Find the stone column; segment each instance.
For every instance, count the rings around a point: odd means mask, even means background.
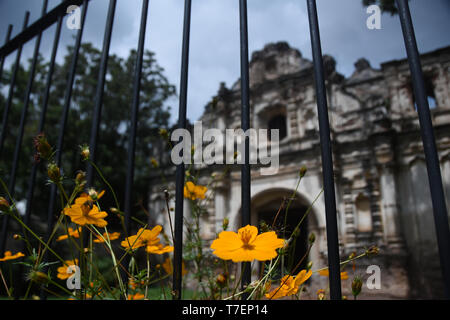
[[[380,186],[378,181],[370,176],[368,183],[370,191],[369,190],[370,198],[370,202],[372,221],[372,231],[374,240],[379,244],[383,241],[383,221],[380,206],[382,199],[380,199]]]
[[[356,250],[356,232],[355,219],[354,206],[352,198],[351,188],[347,185],[344,190],[343,200],[344,204],[344,208],[345,230],[345,236],[346,242],[345,246],[349,253]]]
[[[388,246],[392,248],[399,249],[402,247],[402,239],[400,234],[399,215],[397,201],[396,186],[393,163],[382,165],[380,175],[380,184],[382,204],[384,236]]]

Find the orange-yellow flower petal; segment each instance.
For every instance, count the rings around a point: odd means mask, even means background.
[[[151,245],[146,247],[146,252],[149,253],[158,254],[162,254],[166,253],[171,252],[175,249],[174,248],[173,246],[163,246],[162,244],[159,244],[155,245]]]
[[[17,259],[25,256],[23,253],[19,252],[13,255],[11,251],[6,251],[3,258],[0,258],[0,262],[3,261],[5,261]]]
[[[329,275],[329,271],[328,269],[324,269],[319,271],[319,275],[328,277]],[[341,280],[347,280],[349,277],[347,272],[346,271],[342,271],[340,274],[341,278]]]
[[[115,232],[107,234],[106,232],[104,233],[103,234],[103,238],[99,237],[101,236],[96,235],[97,238],[93,240],[96,243],[103,243],[106,242],[102,239],[108,239],[108,237],[110,241],[118,239],[120,237],[120,233],[119,232]]]
[[[79,238],[81,230],[81,228],[74,229],[70,227],[68,229],[68,234],[62,235],[57,238],[56,241],[61,241],[67,239],[68,239],[69,235],[74,238]]]

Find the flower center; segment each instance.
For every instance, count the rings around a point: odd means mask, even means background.
[[[81,209],[84,216],[87,216],[89,213],[93,208],[93,201],[89,200],[86,201],[86,202],[81,205]]]
[[[249,243],[252,237],[252,233],[246,230],[244,230],[241,234],[241,239],[243,243],[243,246],[241,246],[245,249],[250,250],[254,249],[254,246]]]

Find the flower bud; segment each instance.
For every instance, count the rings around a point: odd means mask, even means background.
[[[0,210],[1,212],[5,212],[5,213],[10,211],[10,205],[8,201],[8,200],[3,197],[0,197]]]
[[[14,234],[13,237],[14,240],[20,240],[23,238],[18,234]]]
[[[48,159],[49,159],[52,154],[52,148],[48,142],[44,134],[40,133],[35,137],[33,142],[36,150],[38,154],[37,159],[41,158]]]
[[[219,287],[222,288],[226,286],[228,277],[228,273],[222,273],[224,274],[219,274],[216,278],[216,282]]]
[[[228,218],[224,218],[223,221],[222,227],[224,231],[226,231],[228,227],[229,223],[229,219]]]
[[[309,269],[310,271],[313,265],[313,261],[309,261],[306,267],[307,272]]]
[[[60,168],[54,163],[50,163],[47,168],[47,171],[49,179],[53,182],[56,183],[60,182],[61,177]]]
[[[40,271],[33,270],[29,273],[28,278],[29,280],[38,284],[45,284],[49,282],[49,280],[48,275]]]
[[[306,173],[307,172],[307,168],[304,166],[303,165],[300,169],[299,173],[300,177],[303,177]]]
[[[86,173],[83,171],[79,171],[76,176],[75,179],[75,181],[76,185],[80,187],[80,188],[84,188],[87,182],[86,179]]]
[[[319,300],[325,300],[325,290],[321,289],[320,288],[317,292],[318,301]]]
[[[313,244],[314,243],[316,238],[315,233],[312,232],[309,237],[309,239],[308,239],[310,244]]]
[[[260,225],[260,229],[262,233],[267,232],[271,231],[270,230],[269,226],[267,224],[264,220],[262,220],[259,225]]]
[[[110,207],[110,209],[111,213],[118,214],[121,212],[116,208],[114,207]]]
[[[83,161],[88,160],[90,156],[90,151],[88,146],[86,145],[84,145],[80,147],[81,149],[81,156]]]
[[[370,247],[366,250],[366,254],[368,257],[376,255],[379,253],[379,248],[376,246],[372,246]]]
[[[93,188],[90,188],[88,191],[88,195],[93,199],[91,200],[97,201],[98,199],[98,195],[99,195],[97,191]]]
[[[360,277],[356,275],[352,282],[351,286],[352,290],[352,293],[355,298],[360,294],[362,287],[363,283]]]

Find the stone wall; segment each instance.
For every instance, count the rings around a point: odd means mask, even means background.
[[[380,69],[374,69],[366,59],[356,61],[354,73],[347,79],[335,70],[336,63],[332,57],[324,56],[336,180],[336,192],[341,254],[343,259],[353,252],[360,252],[372,244],[380,247],[380,255],[373,260],[362,260],[357,263],[359,272],[363,274],[369,264],[378,264],[382,273],[382,288],[378,290],[365,290],[365,298],[429,298],[442,296],[441,278],[430,196],[417,115],[415,110],[408,63],[404,60],[383,63]],[[270,120],[277,117],[285,118],[286,136],[279,142],[280,166],[277,176],[262,176],[257,169],[252,171],[252,224],[258,224],[258,208],[276,208],[286,196],[294,192],[300,167],[305,165],[309,170],[295,193],[297,204],[309,206],[322,189],[322,178],[316,102],[311,61],[302,57],[301,53],[284,42],[266,45],[262,50],[253,53],[250,64],[251,114],[251,127],[270,129]],[[450,47],[421,55],[429,98],[433,107],[431,111],[442,168],[443,179],[448,202],[450,197]],[[236,165],[218,186],[210,204],[210,213],[204,222],[204,240],[212,240],[220,229],[224,216],[230,219],[230,227],[235,230],[240,226],[240,169]],[[213,101],[206,106],[201,120],[205,128],[235,129],[240,127],[240,80],[227,89],[223,83]],[[308,218],[308,232],[314,232],[318,240],[309,258],[317,269],[327,265],[324,201],[320,196]],[[158,189],[160,181],[155,176],[150,207],[156,211],[163,210]],[[205,182],[212,172],[220,173],[224,167],[216,166],[199,166]],[[309,293],[325,285],[326,279],[313,276]],[[342,286],[347,294],[351,280]]]

